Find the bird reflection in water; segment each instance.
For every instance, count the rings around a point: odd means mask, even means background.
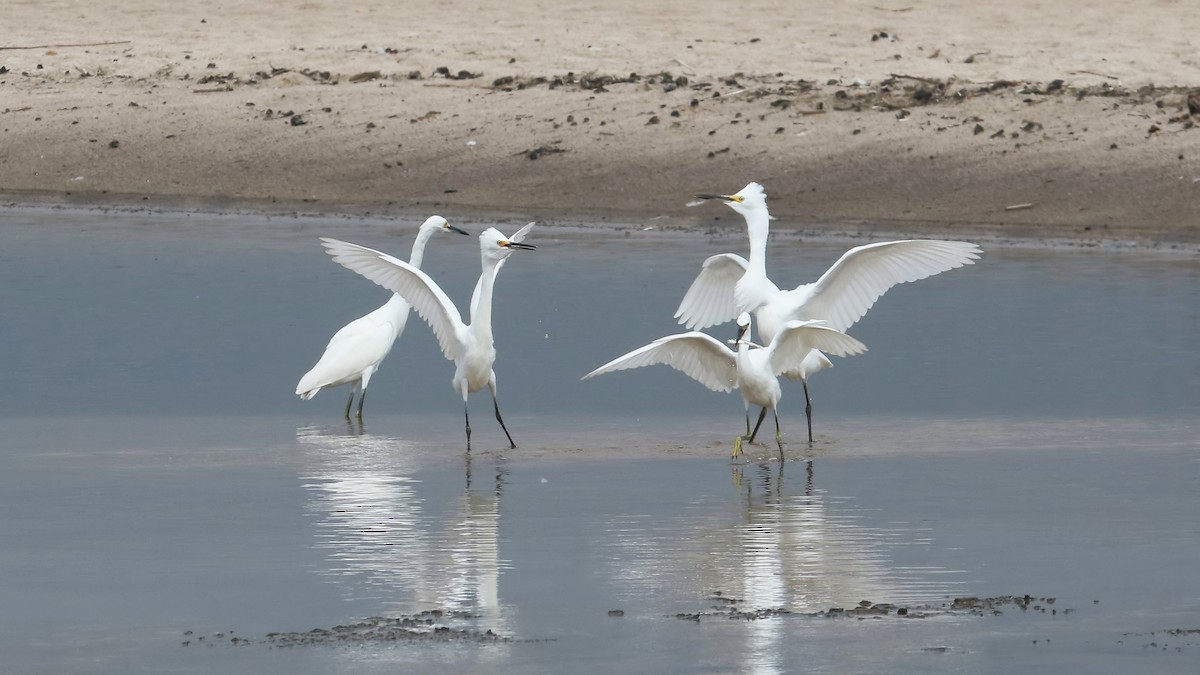
[[[836,607],[853,607],[861,600],[896,603],[930,599],[929,583],[891,566],[891,549],[913,538],[910,532],[863,526],[867,513],[855,508],[851,498],[833,497],[817,487],[813,461],[805,462],[803,475],[796,475],[794,486],[785,474],[787,464],[771,462],[733,467],[735,485],[743,491],[744,521],[729,531],[735,540],[728,552],[737,558],[735,569],[741,572],[733,580],[740,588],[740,597],[754,608],[782,608],[795,612],[814,612]]]
[[[833,497],[817,487],[813,460],[807,460],[802,475],[785,477],[786,463],[765,461],[755,465],[738,465],[733,468],[733,484],[742,494],[743,521],[731,528],[726,572],[736,572],[719,581],[748,611],[776,609],[808,613],[855,606],[861,601],[902,604],[932,599],[945,592],[944,577],[935,581],[916,578],[891,563],[891,550],[913,536],[908,532],[863,526],[867,514],[857,510],[850,499]],[[771,616],[746,623],[748,660],[753,673],[783,672],[780,654],[785,653],[784,642],[794,636],[783,616]]]
[[[310,495],[308,509],[313,518],[317,548],[325,551],[330,564],[316,571],[344,589],[348,600],[376,602],[383,613],[407,614],[430,610],[471,613],[480,629],[508,635],[509,610],[499,604],[499,577],[510,564],[499,556],[500,505],[507,473],[503,458],[468,459],[466,485],[456,497],[422,490],[422,454],[410,441],[364,433],[361,425],[351,422],[345,434],[340,427],[303,427],[296,430],[306,461],[303,485]]]
[[[729,612],[755,619],[742,622],[747,661],[755,673],[788,670],[778,659],[810,623],[782,613],[800,614],[855,607],[862,599],[877,603],[912,604],[940,599],[957,585],[942,568],[905,568],[893,562],[900,547],[921,541],[921,532],[890,523],[880,528],[878,510],[859,506],[852,496],[836,496],[822,489],[817,463],[765,461],[732,466],[733,487],[704,492],[666,516],[661,513],[618,513],[609,524],[611,577],[621,585],[617,593],[633,601],[652,593],[660,605],[697,608],[703,614]]]

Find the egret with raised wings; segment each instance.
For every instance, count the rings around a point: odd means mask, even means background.
[[[463,397],[468,451],[472,432],[469,418],[468,395],[488,386],[493,398],[495,415],[512,448],[516,446],[503,421],[496,396],[496,377],[493,367],[496,357],[492,329],[493,290],[496,272],[507,257],[515,250],[535,250],[535,246],[522,243],[506,236],[495,228],[488,228],[479,236],[482,268],[476,299],[472,301],[470,324],[464,323],[458,309],[440,287],[422,271],[396,258],[372,249],[334,239],[322,238],[323,245],[336,262],[403,297],[431,327],[446,358],[454,362],[456,367],[451,386]]]
[[[399,294],[394,294],[384,305],[344,326],[331,338],[318,362],[299,381],[295,393],[304,400],[310,400],[322,389],[350,383],[350,396],[343,415],[348,419],[357,389],[361,392],[356,414],[361,420],[366,391],[371,378],[404,330],[409,313],[409,305]],[[412,248],[409,265],[420,268],[427,243],[433,235],[444,231],[467,235],[466,231],[448,224],[443,217],[434,215],[427,219],[419,229]]]
[[[777,408],[782,393],[777,377],[811,350],[818,349],[839,356],[855,355],[867,350],[859,341],[818,321],[790,321],[784,324],[770,344],[763,348],[751,341],[751,318],[749,313],[742,313],[737,319],[738,331],[735,341],[736,351],[705,333],[693,332],[666,336],[615,359],[584,376],[585,380],[600,374],[658,364],[665,364],[680,371],[712,390],[726,392],[737,388],[741,390],[746,412],[746,434],[735,437],[733,457],[741,455],[743,442],[753,442],[769,408],[775,417],[776,439],[782,460],[783,446]],[[753,404],[762,408],[752,431],[750,424],[750,408]]]
[[[704,261],[701,272],[691,284],[674,316],[689,329],[700,329],[734,319],[741,312],[753,312],[763,344],[770,344],[787,322],[795,320],[825,320],[835,330],[846,331],[866,313],[881,295],[897,284],[914,281],[972,263],[979,258],[980,248],[970,242],[931,240],[903,240],[868,244],[850,249],[815,282],[783,291],[766,276],[766,249],[770,220],[764,187],[752,182],[734,195],[696,195],[701,199],[720,199],[745,218],[750,244],[750,260],[731,253],[713,255]],[[833,364],[817,350],[799,357],[783,374],[790,379],[800,379],[804,385],[809,432],[811,442],[811,403],[807,383],[808,376]]]

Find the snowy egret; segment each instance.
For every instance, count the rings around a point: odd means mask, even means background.
[[[823,321],[790,321],[785,323],[769,345],[762,347],[751,342],[751,316],[744,312],[737,319],[739,329],[735,340],[736,352],[718,340],[704,333],[692,332],[667,336],[615,359],[584,376],[585,380],[600,374],[658,364],[666,364],[687,375],[712,390],[726,392],[736,388],[741,390],[746,412],[746,435],[735,438],[733,457],[741,455],[743,442],[753,442],[769,408],[775,416],[777,442],[782,459],[783,448],[777,408],[782,393],[777,377],[811,350],[819,349],[838,356],[855,355],[867,350],[859,341],[826,325]],[[750,424],[750,408],[753,404],[762,408],[752,431]]]
[[[296,392],[303,400],[311,400],[321,389],[350,384],[350,397],[343,414],[349,420],[356,389],[361,391],[356,414],[360,420],[369,381],[406,326],[410,306],[396,293],[387,303],[368,314],[353,321],[342,328],[331,338],[318,362],[299,381]],[[453,232],[467,236],[466,231],[448,224],[443,217],[434,215],[427,219],[419,229],[412,248],[409,264],[417,268],[421,267],[425,247],[431,237],[438,232]]]
[[[505,433],[512,448],[517,448],[502,419],[496,396],[496,377],[493,367],[496,355],[491,324],[495,272],[514,250],[535,250],[535,246],[522,243],[506,236],[495,228],[488,228],[479,236],[482,268],[476,297],[472,302],[470,324],[464,323],[458,309],[440,287],[421,270],[391,256],[369,248],[333,239],[322,238],[323,245],[336,262],[403,297],[431,327],[446,358],[454,362],[456,368],[452,383],[453,388],[463,396],[468,450],[470,450],[471,428],[469,420],[468,395],[487,386],[492,394],[496,419]]]
[[[918,280],[975,262],[981,252],[977,245],[962,241],[908,240],[875,243],[851,248],[814,283],[803,284],[791,290],[781,290],[766,275],[766,249],[770,220],[764,187],[753,181],[737,193],[730,195],[696,195],[700,199],[720,199],[745,218],[750,242],[750,260],[734,254],[717,254],[705,260],[701,271],[686,293],[675,315],[688,329],[700,329],[730,320],[743,311],[753,312],[763,344],[770,344],[784,325],[791,320],[825,320],[835,330],[846,331],[871,308],[878,298],[894,285]],[[803,381],[811,442],[811,403],[807,383],[808,376],[833,364],[816,350],[799,359],[783,373],[790,379]]]

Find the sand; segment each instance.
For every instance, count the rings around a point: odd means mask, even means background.
[[[0,61],[0,193],[8,203],[120,204],[172,208],[291,210],[381,214],[491,214],[559,222],[599,219],[664,227],[735,227],[741,224],[726,208],[686,206],[695,192],[734,192],[753,179],[767,186],[777,226],[814,230],[1123,242],[1200,250],[1195,205],[1200,192],[1200,112],[1190,115],[1186,97],[1200,86],[1200,38],[1186,27],[1200,26],[1200,2],[1125,3],[874,0],[833,3],[746,0],[736,3],[613,0],[587,8],[533,1],[420,3],[368,0],[347,3],[283,0],[270,3],[16,0],[6,3]]]

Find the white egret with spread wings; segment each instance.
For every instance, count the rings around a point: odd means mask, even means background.
[[[738,332],[735,341],[736,351],[706,333],[692,332],[667,336],[617,358],[585,375],[583,379],[614,371],[666,363],[712,390],[727,392],[737,388],[741,390],[746,412],[746,434],[737,436],[734,444],[733,457],[741,455],[743,442],[753,442],[768,410],[772,411],[775,419],[777,444],[782,458],[783,446],[777,408],[782,393],[777,377],[811,350],[818,349],[839,356],[857,355],[867,349],[861,342],[818,321],[789,321],[778,331],[773,341],[764,348],[751,342],[750,313],[742,313],[738,318]],[[751,430],[750,409],[751,405],[762,407],[757,422]]]
[[[762,343],[769,345],[788,322],[796,320],[824,320],[834,329],[844,332],[859,320],[885,292],[897,284],[914,281],[975,262],[982,251],[977,245],[963,241],[909,240],[881,242],[855,247],[846,252],[816,281],[783,291],[766,276],[766,251],[770,218],[762,185],[751,183],[737,193],[729,195],[696,195],[701,199],[720,199],[745,218],[750,244],[750,260],[731,253],[713,255],[704,261],[701,271],[687,291],[674,316],[689,329],[701,329],[734,319],[741,312],[753,312]],[[796,359],[784,373],[786,377],[803,381],[810,442],[812,438],[811,402],[807,382],[809,375],[833,365],[818,348]]]

